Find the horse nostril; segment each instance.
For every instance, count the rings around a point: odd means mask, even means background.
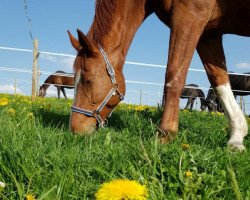
[[[90,135],[95,131],[97,127],[96,124],[96,120],[93,118],[85,118],[85,117],[80,119],[80,120],[73,114],[72,113],[70,124],[70,131],[74,133],[74,134],[83,135]]]

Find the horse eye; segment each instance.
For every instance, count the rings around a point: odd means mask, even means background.
[[[90,82],[91,81],[83,78],[82,77],[82,81],[83,85],[87,86]]]

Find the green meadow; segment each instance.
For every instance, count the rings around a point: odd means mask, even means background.
[[[245,152],[236,152],[227,148],[227,143],[229,136],[229,129],[224,114],[185,110],[180,112],[179,132],[177,138],[168,145],[158,144],[157,137],[159,131],[158,127],[162,111],[160,108],[154,107],[120,104],[114,111],[112,115],[108,120],[107,128],[97,130],[92,136],[75,136],[69,130],[69,118],[72,101],[63,99],[49,98],[38,98],[33,103],[29,97],[13,95],[0,94],[0,181],[4,183],[6,187],[0,188],[0,199],[5,200],[28,199],[26,195],[33,195],[34,199],[59,200],[79,199],[84,200],[95,200],[95,194],[102,184],[117,179],[125,179],[134,180],[147,187],[150,200],[168,200],[207,199],[250,200],[250,135],[245,138],[244,143],[247,149]]]

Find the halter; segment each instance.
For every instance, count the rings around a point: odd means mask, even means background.
[[[104,107],[111,98],[111,97],[116,95],[117,93],[119,96],[119,98],[121,102],[124,98],[124,95],[118,91],[119,87],[116,81],[115,77],[115,73],[114,69],[108,59],[107,55],[101,46],[99,44],[99,50],[105,62],[107,71],[112,83],[112,87],[110,91],[102,102],[98,107],[96,110],[92,111],[84,109],[74,106],[71,107],[72,112],[76,112],[90,117],[95,117],[97,121],[100,128],[103,128],[105,123],[105,120],[102,119],[100,115],[100,113]]]

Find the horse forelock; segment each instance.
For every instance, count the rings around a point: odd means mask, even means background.
[[[80,69],[81,71],[81,65],[82,67],[81,62],[82,56],[85,56],[79,53],[81,52],[78,52],[78,54],[74,62],[73,67],[73,73],[75,73],[79,72]]]
[[[95,44],[103,45],[102,42],[102,38],[109,33],[109,31],[113,21],[113,14],[114,14],[117,3],[117,1],[115,0],[96,0],[95,13],[94,20],[92,25],[90,29],[88,34]]]
[[[76,59],[73,65],[73,73],[76,73],[77,69],[78,68],[80,67],[77,66]]]

